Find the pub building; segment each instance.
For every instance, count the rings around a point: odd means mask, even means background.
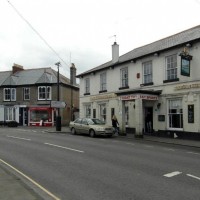
[[[135,134],[135,137],[143,137],[143,134],[161,134],[165,135],[188,136],[195,135],[199,136],[200,128],[200,25],[135,49],[123,55],[119,56],[119,46],[115,41],[112,47],[112,60],[108,62],[77,75],[80,80],[80,117],[88,117],[101,119],[107,124],[111,125],[112,116],[115,114],[120,124],[120,134]]]

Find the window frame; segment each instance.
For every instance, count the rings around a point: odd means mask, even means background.
[[[129,87],[128,80],[129,80],[128,77],[128,67],[126,67],[121,69],[120,70],[120,79],[121,83],[119,84],[121,84],[121,88],[125,88]]]
[[[169,80],[174,80],[178,78],[178,65],[177,60],[178,62],[177,55],[178,54],[173,54],[165,57],[165,62],[166,80],[171,81]]]
[[[85,81],[85,94],[90,94],[90,78],[86,78]]]
[[[51,97],[52,95],[51,89],[52,91],[51,86],[38,86],[38,100],[50,100],[53,98]],[[44,92],[40,93],[40,89],[44,89]],[[41,98],[42,95],[44,95],[44,98]],[[49,90],[49,91],[46,90],[50,89]]]
[[[100,74],[100,91],[106,91],[107,89],[107,79],[106,72],[104,72]]]
[[[3,92],[4,94],[4,101],[16,101],[16,88],[4,88]],[[5,92],[8,91],[9,91],[9,94]]]
[[[24,89],[23,87],[23,99],[26,100],[30,100],[30,88],[29,87],[25,87]],[[28,92],[27,93],[27,91],[28,91]]]
[[[153,68],[152,61],[148,61],[146,62],[145,62],[141,65],[143,65],[143,84],[148,84],[153,82]]]

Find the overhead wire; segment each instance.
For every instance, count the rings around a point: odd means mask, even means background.
[[[9,3],[9,4],[21,18],[21,19],[27,23],[30,28],[34,31],[45,44],[49,47],[62,62],[69,68],[69,66],[60,56],[47,41],[32,25],[31,24],[16,8],[9,0],[6,1]]]

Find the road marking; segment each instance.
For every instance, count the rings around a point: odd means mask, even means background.
[[[194,178],[198,180],[200,180],[200,177],[195,176],[190,174],[187,174],[187,176]]]
[[[60,198],[59,198],[54,195],[49,191],[35,181],[20,171],[11,165],[4,161],[5,160],[0,159],[0,161],[15,171],[28,180],[39,188],[51,197],[56,200],[60,200]]]
[[[131,143],[125,143],[129,145],[135,146],[135,144]]]
[[[148,148],[153,148],[155,146],[149,145],[143,145]]]
[[[80,153],[84,153],[84,151],[79,150],[66,147],[53,144],[49,143],[43,143],[46,145],[52,146],[65,149],[78,152]]]
[[[31,141],[31,139],[18,137],[7,135],[7,137],[17,139],[29,141]]]
[[[192,152],[188,152],[186,153],[191,154],[200,155],[200,153]]]
[[[167,148],[163,148],[164,150],[169,151],[176,151],[173,149]]]
[[[163,175],[164,176],[170,178],[177,175],[181,174],[183,172],[176,171],[174,172],[173,172]]]

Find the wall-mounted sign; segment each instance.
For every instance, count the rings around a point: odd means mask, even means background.
[[[51,107],[56,108],[65,108],[67,104],[65,102],[61,101],[51,101]]]
[[[190,74],[190,60],[192,60],[192,56],[190,55],[189,54],[187,48],[183,48],[185,49],[180,53],[181,59],[181,75],[186,76],[188,76],[189,78]]]
[[[188,105],[188,123],[194,123],[194,104],[190,105]]]
[[[158,96],[154,95],[140,94],[136,94],[134,95],[130,95],[120,96],[120,100],[132,100],[137,99],[152,100],[158,100]]]
[[[165,115],[158,115],[158,121],[164,122],[165,120]]]

